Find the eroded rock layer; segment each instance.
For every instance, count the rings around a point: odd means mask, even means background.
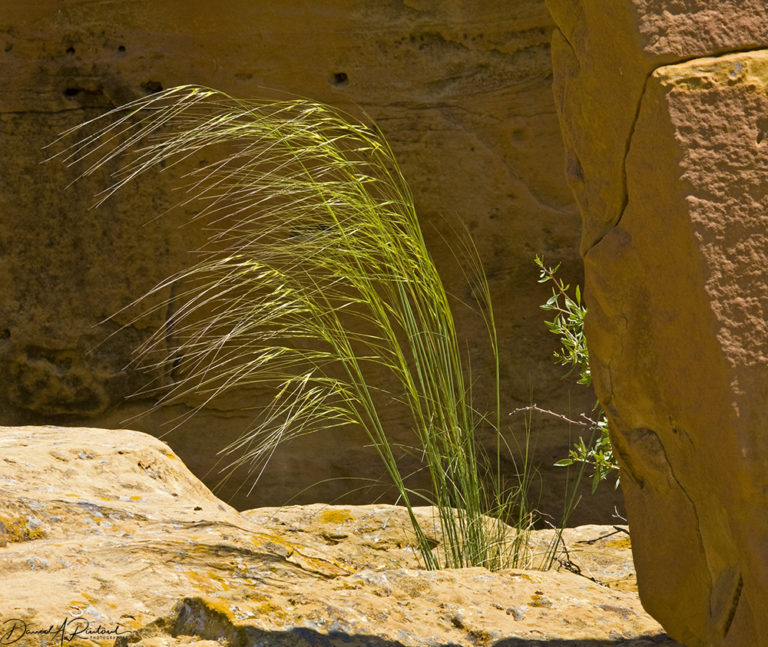
[[[768,634],[768,551],[768,494],[766,416],[768,393],[768,153],[765,142],[768,96],[768,26],[764,2],[612,2],[608,12],[602,2],[549,2],[561,30],[555,37],[555,88],[569,154],[570,180],[582,208],[588,315],[587,331],[597,392],[613,423],[613,442],[624,468],[623,483],[643,604],[671,634],[687,645],[764,645]]]

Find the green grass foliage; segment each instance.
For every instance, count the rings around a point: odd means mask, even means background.
[[[257,478],[278,446],[317,430],[359,425],[380,457],[402,503],[409,510],[421,558],[427,568],[478,566],[498,568],[519,564],[531,518],[525,503],[529,481],[528,456],[524,449],[511,480],[502,478],[502,454],[506,451],[501,426],[498,346],[488,286],[475,250],[469,238],[460,253],[476,289],[495,376],[494,408],[489,414],[475,410],[467,363],[454,323],[450,300],[425,244],[409,189],[382,133],[326,105],[304,100],[269,102],[242,101],[206,87],[182,86],[141,98],[63,136],[79,138],[60,155],[69,163],[86,164],[83,176],[103,167],[117,168],[113,184],[99,197],[102,201],[143,173],[177,166],[187,169],[182,204],[195,204],[211,235],[193,265],[154,288],[153,299],[173,285],[180,286],[169,322],[139,350],[147,363],[178,368],[162,399],[167,403],[193,392],[206,403],[238,386],[266,386],[272,395],[253,426],[226,450],[234,466],[246,465]],[[429,474],[430,491],[413,491],[399,465],[398,452],[384,423],[381,411],[394,403],[407,406],[414,441],[409,450]],[[444,541],[434,550],[411,509],[425,502],[436,505]],[[476,436],[481,426],[495,434],[496,449],[486,452]],[[173,331],[171,348],[167,347],[169,328]]]

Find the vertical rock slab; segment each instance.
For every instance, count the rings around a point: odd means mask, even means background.
[[[768,171],[768,153],[758,126],[767,109],[768,52],[696,60],[657,69],[650,77],[627,158],[628,204],[621,220],[586,256],[589,275],[592,349],[602,397],[617,427],[615,442],[625,467],[625,492],[630,512],[643,523],[633,526],[641,590],[650,611],[671,628],[680,623],[686,628],[679,638],[687,644],[760,644],[730,635],[744,630],[764,632],[766,555],[755,538],[768,538],[768,527],[758,511],[768,508],[764,463],[768,454],[764,433],[765,407],[768,400],[768,281],[765,273],[768,251],[765,178]],[[673,573],[680,589],[664,585]]]
[[[768,209],[768,50],[768,22],[764,3],[626,1],[600,14],[597,1],[548,3],[562,31],[555,34],[555,91],[570,162],[569,179],[582,209],[589,343],[597,392],[613,423],[612,439],[623,468],[623,482],[642,602],[673,637],[690,647],[710,645],[764,645],[768,634],[768,477],[765,466],[768,456]]]
[[[552,42],[554,70],[554,92],[567,154],[566,175],[582,212],[582,252],[586,251],[617,222],[626,202],[624,161],[646,80],[655,67],[684,60],[738,50],[758,49],[768,41],[768,7],[760,0],[729,1],[619,0],[547,0],[547,5],[557,25]]]

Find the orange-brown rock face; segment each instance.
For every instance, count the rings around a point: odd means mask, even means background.
[[[673,10],[673,2],[613,2],[608,13],[601,2],[549,3],[563,31],[556,35],[555,84],[569,156],[572,182],[585,222],[583,244],[589,314],[587,328],[596,387],[614,425],[613,440],[624,469],[623,482],[642,602],[673,636],[687,645],[768,645],[768,521],[766,412],[768,405],[768,250],[766,114],[768,107],[768,50],[768,24],[764,2],[694,2]]]
[[[0,175],[0,376],[0,421],[10,424],[49,422],[111,426],[132,425],[159,435],[190,410],[181,406],[149,412],[149,399],[125,401],[146,379],[127,366],[133,349],[166,319],[165,310],[123,330],[137,312],[131,309],[108,323],[102,322],[184,265],[201,241],[200,229],[181,225],[187,213],[162,215],[180,196],[170,190],[172,170],[144,178],[94,211],[94,195],[109,185],[108,170],[67,187],[81,171],[55,163],[39,165],[48,152],[41,150],[62,131],[146,93],[184,83],[199,83],[245,98],[299,95],[323,101],[376,120],[393,146],[413,190],[426,235],[450,291],[465,301],[473,295],[446,242],[462,219],[476,239],[497,305],[506,411],[534,402],[563,412],[590,410],[592,395],[572,393],[549,357],[555,343],[544,327],[538,305],[548,298],[546,288],[537,284],[533,255],[539,252],[554,263],[562,259],[569,280],[579,281],[578,215],[562,173],[562,146],[551,96],[549,45],[552,23],[542,0],[495,3],[369,2],[305,0],[282,2],[231,1],[215,7],[201,0],[138,0],[122,3],[0,0],[0,133],[4,170]],[[257,489],[248,498],[236,478],[218,493],[239,507],[281,503],[301,492],[299,501],[333,500],[358,486],[347,477],[379,477],[383,472],[361,433],[348,432],[309,439],[277,454]],[[179,426],[167,438],[193,469],[214,485],[221,475],[210,471],[217,453],[250,423],[248,409],[260,394],[241,393]],[[543,420],[535,434],[545,484],[541,503],[555,515],[561,509],[563,473],[550,465],[565,455],[569,440],[559,422]],[[475,393],[482,397],[491,372],[477,318],[458,307],[459,326],[474,360]],[[406,422],[394,411],[385,422],[397,437]],[[522,419],[510,419],[510,433],[521,432]],[[370,501],[372,495],[362,492],[347,500]],[[609,514],[617,497],[600,506]]]

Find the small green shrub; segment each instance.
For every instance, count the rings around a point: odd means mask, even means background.
[[[589,355],[584,330],[584,325],[587,308],[583,305],[579,286],[574,287],[573,298],[569,293],[570,287],[555,275],[560,266],[546,267],[543,260],[537,256],[535,260],[540,272],[539,282],[552,284],[552,296],[540,307],[546,311],[554,313],[554,319],[545,323],[549,331],[559,337],[560,347],[554,354],[555,362],[570,367],[567,375],[577,372],[579,385],[591,386],[592,380],[589,362]],[[609,424],[600,404],[596,403],[593,411],[595,418],[582,414],[581,420],[569,422],[586,428],[592,435],[587,443],[582,435],[570,450],[568,457],[557,461],[554,465],[566,467],[579,463],[592,467],[592,492],[596,490],[599,484],[613,474],[615,478],[615,488],[619,485],[619,467],[614,457],[609,435]]]
[[[382,133],[328,106],[310,101],[259,102],[238,100],[215,90],[185,85],[142,98],[87,124],[96,133],[83,137],[80,127],[64,135],[82,137],[60,155],[70,164],[93,159],[84,176],[106,165],[118,167],[114,185],[103,193],[102,201],[143,173],[196,159],[207,160],[188,171],[185,204],[194,202],[211,233],[209,244],[198,253],[198,263],[161,283],[150,294],[156,301],[170,285],[180,286],[165,329],[158,330],[140,350],[144,358],[174,376],[160,403],[172,402],[193,391],[206,403],[239,386],[259,384],[271,388],[273,399],[259,411],[259,421],[226,450],[234,466],[246,465],[257,479],[278,445],[319,430],[354,424],[365,430],[410,516],[423,563],[427,568],[481,566],[493,569],[517,565],[524,552],[525,533],[532,522],[525,503],[530,476],[526,450],[509,482],[500,473],[505,447],[501,426],[498,346],[488,284],[471,240],[462,252],[475,286],[494,367],[494,409],[488,416],[474,409],[469,373],[452,314],[450,300],[425,245],[409,189]],[[403,474],[380,412],[393,404],[407,405],[414,438],[411,452],[430,476],[430,492],[413,492]],[[415,500],[436,505],[444,540],[436,553],[412,512]],[[488,456],[475,435],[482,426],[496,436],[495,455]],[[388,391],[376,376],[385,371],[397,386]],[[518,530],[511,538],[503,521],[511,522]]]

